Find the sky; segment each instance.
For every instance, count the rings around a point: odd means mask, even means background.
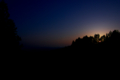
[[[87,35],[88,37],[90,36],[94,36],[94,34],[100,34],[100,36],[104,35],[110,31],[112,31],[116,29],[120,31],[120,0],[4,0],[8,7],[8,11],[10,15],[10,19],[14,20],[14,22],[17,28],[17,34],[21,37],[22,41],[21,42],[24,46],[24,48],[39,47],[63,47],[71,45],[73,40],[75,40],[79,37],[82,38],[82,37]]]

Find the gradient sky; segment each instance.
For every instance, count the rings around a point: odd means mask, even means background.
[[[100,34],[100,36],[101,36],[107,33],[111,30],[112,32],[115,28],[116,29],[120,31],[120,0],[5,0],[8,6],[10,16],[9,18],[14,20],[15,24],[17,28],[18,34],[22,39],[21,43],[23,43],[23,45],[28,47],[32,46],[49,47],[62,47],[66,46],[71,45],[73,40],[77,39],[79,37],[81,38],[86,35],[91,36],[92,36],[95,34]]]

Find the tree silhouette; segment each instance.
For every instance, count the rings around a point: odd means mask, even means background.
[[[101,38],[99,40],[102,42],[104,42],[106,39],[105,35],[101,36]]]
[[[10,51],[15,52],[19,50],[21,50],[22,45],[19,45],[19,41],[21,41],[21,38],[17,35],[17,31],[15,30],[18,28],[16,28],[14,23],[13,20],[9,19],[9,16],[7,4],[3,1],[5,0],[2,0],[0,3],[0,29],[1,35],[0,33],[1,41],[1,48],[2,46],[1,50],[4,50],[4,52],[9,50],[10,53]]]
[[[99,39],[100,35],[99,34],[95,34],[94,37],[94,42],[97,43],[99,42]]]

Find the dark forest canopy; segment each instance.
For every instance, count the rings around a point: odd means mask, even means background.
[[[73,41],[71,45],[62,49],[61,50],[61,51],[65,51],[74,53],[78,52],[76,53],[91,53],[89,54],[94,53],[98,53],[102,54],[102,53],[106,54],[105,53],[107,54],[112,53],[112,54],[118,52],[119,52],[120,38],[120,32],[118,30],[114,30],[113,32],[111,31],[105,35],[104,35],[100,37],[100,36],[99,34],[95,34],[93,38],[93,36],[87,37],[89,36],[85,36],[82,38],[78,37],[75,41]]]
[[[104,35],[100,37],[100,35],[99,34],[95,34],[94,37],[90,36],[91,37],[85,36],[82,38],[79,37],[79,38],[72,42],[72,45],[78,44],[79,46],[80,42],[82,44],[83,43],[84,44],[88,43],[86,44],[95,44],[102,43],[110,41],[112,42],[112,41],[119,42],[120,36],[120,32],[117,30],[112,31],[114,32],[111,31],[105,35]],[[116,40],[117,41],[115,41],[115,40]]]
[[[117,30],[112,31],[114,32],[111,31],[105,35],[104,35],[100,37],[100,35],[99,34],[95,34],[94,37],[90,36],[91,37],[85,36],[82,38],[79,37],[79,38],[72,42],[71,46],[70,46],[74,51],[74,49],[79,50],[85,50],[83,49],[87,50],[91,50],[90,51],[94,50],[99,51],[97,52],[109,50],[110,52],[110,50],[115,51],[113,50],[117,51],[118,51],[118,50],[120,43],[120,32]]]
[[[75,41],[74,40],[70,46],[67,46],[61,49],[56,50],[55,52],[62,53],[62,52],[69,53],[69,54],[72,53],[72,54],[75,53],[79,53],[80,55],[83,54],[83,55],[88,54],[95,54],[93,53],[98,54],[100,53],[101,55],[104,54],[102,55],[113,53],[111,54],[115,53],[115,54],[119,52],[120,38],[120,32],[118,30],[114,30],[113,32],[111,31],[105,35],[104,35],[100,37],[100,36],[99,34],[95,34],[93,38],[93,36],[88,37],[87,35],[82,38],[78,37]]]

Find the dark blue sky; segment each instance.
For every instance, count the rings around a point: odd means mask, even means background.
[[[107,33],[111,30],[112,32],[115,28],[116,29],[120,31],[120,0],[5,0],[6,4],[7,3],[10,15],[10,17],[9,18],[14,20],[15,23],[17,28],[18,34],[22,39],[21,43],[22,43],[26,46],[32,46],[51,47],[62,47],[66,46],[71,45],[72,41],[79,37],[81,37],[81,38],[86,35],[91,36],[92,36],[95,34],[99,33],[101,36]]]

